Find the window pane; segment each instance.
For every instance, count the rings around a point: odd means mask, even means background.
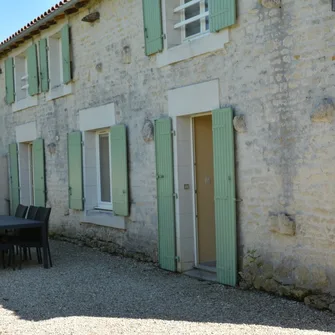
[[[99,137],[99,145],[100,167],[100,181],[101,197],[101,201],[104,202],[111,202],[110,183],[110,159],[109,154],[110,156],[109,145],[109,135],[107,134],[100,134]]]
[[[196,21],[186,25],[185,27],[186,31],[186,37],[189,37],[193,35],[197,34],[201,32],[201,29],[200,20],[198,20]],[[189,19],[200,14],[200,3],[197,3],[185,9],[185,20]],[[185,3],[187,3],[191,1],[192,0],[185,0]]]

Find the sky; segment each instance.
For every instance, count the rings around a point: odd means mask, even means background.
[[[0,34],[0,41],[2,41],[24,26],[29,22],[35,18],[60,1],[61,0],[0,0],[1,6]]]

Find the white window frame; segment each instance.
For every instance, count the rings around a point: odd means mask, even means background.
[[[208,9],[206,12],[205,1],[207,0],[193,0],[185,4],[185,0],[181,0],[181,5],[177,7],[174,9],[174,13],[178,13],[179,12],[181,16],[181,21],[173,26],[176,29],[181,29],[182,38],[182,42],[198,37],[207,33],[209,33],[209,29],[206,29],[206,18],[209,17],[209,13]],[[193,22],[198,21],[196,20],[200,20],[200,33],[192,35],[187,37],[186,34],[186,25]],[[200,3],[200,14],[186,20],[185,15],[185,10],[193,5]]]
[[[112,181],[111,166],[111,162],[110,133],[109,129],[104,129],[96,132],[96,154],[97,162],[96,160],[97,172],[97,188],[98,192],[97,197],[98,208],[100,209],[113,210],[112,188]],[[111,201],[109,202],[105,202],[101,200],[101,185],[100,164],[100,145],[99,136],[101,135],[108,135],[109,153],[109,163],[110,167],[109,171],[110,177],[110,193]]]

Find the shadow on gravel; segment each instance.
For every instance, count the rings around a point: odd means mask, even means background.
[[[133,260],[113,256],[89,249],[61,242],[52,242],[52,249],[54,267],[46,270],[33,262],[23,265],[22,271],[0,270],[0,304],[6,309],[14,312],[20,319],[38,321],[61,317],[80,316],[113,318],[152,319],[212,323],[251,324],[276,327],[335,332],[335,318],[331,313],[312,310],[303,304],[258,292],[243,291],[205,282],[160,270],[150,264],[140,263]]]

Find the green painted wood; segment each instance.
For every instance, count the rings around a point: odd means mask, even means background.
[[[142,0],[143,4],[144,31],[145,41],[145,51],[147,56],[151,55],[163,50],[163,40],[162,19],[161,4],[161,0]]]
[[[128,170],[127,149],[126,125],[114,125],[110,130],[111,163],[112,187],[112,196],[113,208],[114,214],[121,216],[129,216],[129,202],[128,179]]]
[[[17,145],[18,144],[14,143],[9,145],[9,161],[10,183],[10,214],[14,216],[16,209],[20,202],[19,176],[18,154],[17,149]]]
[[[158,226],[159,242],[159,262],[161,268],[171,271],[176,271],[176,247],[175,224],[175,209],[174,186],[173,161],[172,128],[172,123],[170,118],[168,119],[160,119],[155,121],[155,143],[156,165],[157,193]]]
[[[235,179],[234,135],[233,128],[233,113],[231,108],[223,108],[225,109],[216,110],[212,112],[213,136],[214,170],[215,213],[216,233],[216,260],[217,280],[221,283],[232,286],[236,286],[237,274],[237,248],[236,225]]]
[[[49,79],[48,60],[47,39],[41,39],[39,42],[39,51],[40,67],[40,71],[41,91],[44,92],[48,92],[49,90]]]
[[[14,103],[15,99],[14,77],[14,62],[12,56],[5,61],[5,73],[6,93],[6,102],[7,104],[11,104]]]
[[[28,91],[29,95],[33,96],[39,93],[39,89],[38,70],[38,62],[36,45],[34,44],[28,48],[27,53],[27,57],[28,77],[28,85],[29,83]]]
[[[46,201],[45,175],[44,147],[44,143],[43,139],[36,139],[33,143],[32,153],[33,159],[33,170],[34,190],[33,188],[34,196],[34,205],[36,206],[45,207]]]
[[[70,29],[69,25],[66,25],[62,28],[61,32],[61,36],[62,54],[63,74],[63,82],[64,84],[68,84],[72,79],[71,66],[71,62],[70,41]]]
[[[69,194],[69,208],[76,210],[84,210],[83,201],[83,168],[82,145],[82,135],[80,131],[68,133],[68,172]]]
[[[217,32],[222,29],[230,26],[236,23],[236,0],[209,0],[209,14],[210,32]]]

